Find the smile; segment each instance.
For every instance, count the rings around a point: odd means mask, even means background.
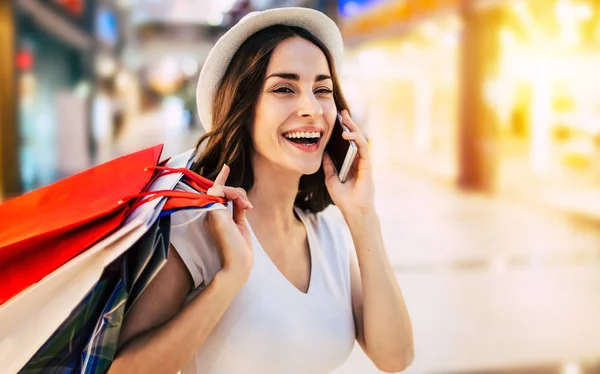
[[[283,135],[291,144],[304,151],[313,151],[317,150],[322,136],[322,132],[288,132]]]

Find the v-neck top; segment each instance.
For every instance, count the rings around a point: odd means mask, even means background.
[[[350,280],[350,255],[354,248],[348,228],[340,212],[334,205],[315,215],[296,208],[296,212],[306,230],[311,257],[311,271],[309,287],[306,293],[302,292],[285,277],[271,260],[258,241],[249,224],[254,254],[254,264],[248,279],[203,345],[181,374],[217,374],[321,374],[330,373],[340,366],[351,353],[355,339],[355,330],[352,310]],[[192,275],[196,289],[188,298],[188,302],[199,294],[220,268],[220,257],[204,225],[205,214],[198,214],[192,211],[181,211],[171,215],[171,242]]]

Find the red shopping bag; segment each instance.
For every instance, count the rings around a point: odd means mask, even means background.
[[[132,204],[124,203],[121,198],[143,192],[155,177],[154,168],[159,161],[163,145],[159,145],[121,157],[50,185],[12,199],[0,205],[0,217],[2,221],[0,235],[0,305],[41,279],[119,227],[132,208]]]

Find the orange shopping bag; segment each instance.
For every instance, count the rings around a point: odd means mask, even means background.
[[[163,145],[159,145],[121,157],[50,185],[12,199],[0,205],[0,284],[0,305],[54,271],[69,260],[118,228],[132,208],[132,204],[121,201],[123,197],[141,193],[148,187],[157,174],[153,169],[158,164]]]

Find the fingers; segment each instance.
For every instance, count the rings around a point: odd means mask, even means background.
[[[238,201],[241,201],[243,206],[252,208],[251,204],[244,189],[226,186],[225,183],[230,173],[230,169],[228,165],[224,164],[222,169],[220,173],[216,177],[212,187],[207,190],[207,194],[213,196],[217,196],[226,198],[228,200],[232,200],[241,199]]]
[[[245,209],[249,209],[254,208],[248,199],[246,191],[242,188],[228,187],[227,186],[223,188],[225,194],[225,198],[233,202],[238,204]]]
[[[342,135],[343,138],[347,140],[352,140],[356,142],[358,135],[357,133],[351,133],[343,132]]]
[[[249,200],[248,195],[247,197],[247,192],[242,188],[237,188],[237,189],[239,193],[243,199],[248,205],[250,208],[254,208],[250,201]]]
[[[242,188],[238,188],[225,186],[220,188],[223,193],[223,197],[228,200],[233,201],[234,205],[238,205],[244,209],[249,209],[253,208],[253,207],[248,198],[246,192]]]
[[[358,126],[354,123],[346,109],[341,112],[344,125],[350,130],[350,133],[343,132],[342,137],[347,140],[353,140],[357,145],[360,157],[364,159],[368,159],[368,143],[366,137],[362,133]]]
[[[246,216],[245,216],[247,209],[244,209],[240,204],[236,204],[236,202],[234,202],[233,206],[232,217],[234,222],[238,225],[245,225],[246,221]]]
[[[353,121],[349,114],[348,110],[345,109],[340,112],[342,115],[343,124],[352,132],[357,132],[361,133],[359,128]]]
[[[228,177],[230,170],[229,166],[226,164],[224,164],[221,171],[220,172],[217,176],[214,182],[214,187],[222,186],[220,187],[225,186],[226,181]]]
[[[226,198],[232,201],[233,205],[232,213],[232,217],[235,223],[239,225],[245,225],[245,217],[246,211],[253,208],[253,207],[248,198],[245,190],[241,188],[224,187],[226,194]]]
[[[207,193],[212,195],[216,189],[222,195],[219,195],[232,202],[232,218],[236,224],[245,224],[245,212],[253,207],[248,198],[245,189],[239,188],[225,186],[223,187],[211,188]]]
[[[207,195],[215,196],[220,197],[225,197],[224,190],[223,192],[223,187],[212,187],[207,190]]]
[[[239,188],[227,186],[225,184],[230,172],[230,168],[225,164],[220,172],[215,179],[212,187],[207,190],[207,195],[223,197],[233,203],[233,219],[236,224],[245,224],[245,214],[246,210],[254,208],[253,207],[249,200],[246,192],[243,188]]]
[[[212,187],[207,190],[207,194],[212,196],[225,197],[225,193],[223,189],[224,187],[230,171],[230,169],[225,163],[222,169],[216,177]]]

